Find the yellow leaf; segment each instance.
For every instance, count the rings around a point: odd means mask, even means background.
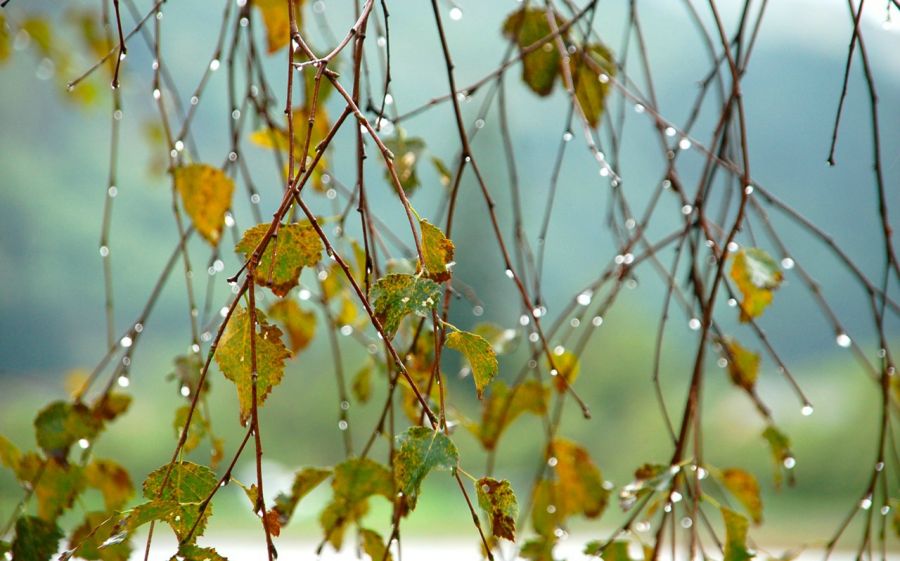
[[[181,197],[185,210],[191,219],[196,230],[213,245],[218,245],[224,224],[226,211],[231,207],[234,183],[222,170],[205,164],[192,164],[174,169],[175,186]]]
[[[253,0],[253,3],[262,15],[266,29],[267,45],[268,53],[273,53],[288,45],[290,41],[290,27],[289,4],[288,0]],[[301,8],[305,0],[294,0],[295,20],[299,28],[302,22],[301,15]]]

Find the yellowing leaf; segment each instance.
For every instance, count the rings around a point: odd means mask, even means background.
[[[422,233],[422,246],[426,276],[438,282],[442,282],[451,279],[451,269],[455,248],[453,242],[447,238],[439,228],[424,220],[419,220]]]
[[[758,248],[740,249],[734,256],[730,274],[744,298],[740,304],[741,311],[740,320],[746,322],[753,318],[760,316],[772,300],[774,290],[778,288],[783,280],[783,276],[775,260],[763,250]]]
[[[747,519],[731,510],[723,507],[721,511],[725,525],[726,536],[724,546],[724,561],[746,561],[750,559],[754,556],[748,550],[746,544],[747,536],[749,525]]]
[[[484,390],[497,374],[499,368],[497,359],[493,348],[487,340],[480,336],[473,333],[462,331],[453,331],[446,337],[446,345],[464,354],[471,367],[478,397],[482,398]]]
[[[118,517],[112,516],[107,512],[87,512],[85,516],[84,522],[74,530],[69,540],[69,549],[74,551],[76,558],[81,559],[107,561],[128,561],[131,556],[132,548],[129,540],[124,535],[122,541],[110,540],[112,534],[116,529],[115,522]]]
[[[467,428],[477,436],[486,450],[493,450],[502,434],[509,425],[524,412],[529,412],[540,415],[546,412],[546,405],[549,397],[548,390],[536,381],[528,381],[511,390],[500,380],[496,380],[491,387],[491,392],[482,403],[482,415],[480,424],[466,423]]]
[[[522,72],[523,80],[537,95],[546,96],[551,93],[558,73],[561,58],[554,39],[545,43],[540,47],[524,56],[522,60],[523,71]],[[503,34],[506,38],[515,42],[521,51],[552,33],[547,17],[547,10],[540,8],[522,8],[507,17],[502,27]],[[554,16],[557,20],[557,26],[564,23],[558,16]]]
[[[384,466],[368,458],[353,458],[343,462],[335,467],[332,483],[333,499],[321,513],[319,519],[327,540],[338,550],[341,545],[344,531],[348,524],[360,518],[368,509],[368,498],[374,495],[381,495],[393,502],[393,486],[391,472]]]
[[[478,480],[475,484],[479,506],[483,509],[490,519],[492,535],[515,542],[515,526],[518,515],[518,506],[517,499],[508,481],[504,480],[497,480],[489,477],[485,477]]]
[[[381,324],[388,338],[392,338],[403,318],[411,313],[424,317],[428,316],[440,298],[440,287],[432,280],[405,274],[390,274],[378,280],[371,288],[370,295],[376,317]]]
[[[256,385],[257,406],[262,405],[272,388],[280,383],[284,369],[284,360],[290,357],[290,353],[281,341],[281,332],[277,327],[270,325],[257,313],[257,328],[251,331],[249,311],[239,306],[233,314],[222,336],[215,358],[218,365],[225,377],[234,382],[238,393],[241,423],[245,424],[250,417],[252,409],[252,394],[253,380],[252,375],[251,332],[255,338],[257,380]]]
[[[311,467],[304,467],[298,471],[295,475],[290,494],[286,494],[282,493],[276,496],[274,510],[278,515],[279,524],[283,526],[287,524],[292,516],[300,500],[310,492],[324,480],[332,474],[331,470],[327,469]]]
[[[732,339],[725,339],[721,341],[724,348],[726,357],[728,362],[728,371],[732,381],[736,385],[753,394],[759,370],[760,358],[757,354],[746,349]]]
[[[282,299],[275,302],[268,310],[269,317],[281,324],[287,333],[290,341],[290,349],[294,354],[307,347],[315,335],[316,327],[316,315],[311,311],[303,310],[294,299]]]
[[[322,242],[311,224],[307,220],[302,222],[279,226],[277,236],[270,238],[255,270],[254,277],[258,285],[270,287],[276,295],[283,296],[297,285],[302,268],[312,266],[319,262],[323,248]],[[239,243],[235,246],[235,250],[249,260],[265,236],[270,227],[270,223],[261,223],[245,231]]]
[[[324,105],[320,103],[317,107],[314,117],[308,152],[304,154],[303,150],[306,143],[308,124],[308,111],[304,108],[296,108],[292,111],[293,131],[293,153],[296,167],[295,172],[299,170],[299,165],[305,160],[307,156],[312,157],[318,144],[327,136],[330,130],[330,123]],[[266,128],[255,131],[250,136],[251,142],[265,148],[273,149],[287,153],[290,147],[289,136],[286,128]],[[325,191],[325,185],[323,181],[323,174],[327,166],[326,158],[322,157],[311,176],[314,188],[320,191]],[[285,178],[288,172],[285,168]]]
[[[556,371],[555,375],[551,369],[551,375],[553,375],[553,383],[556,390],[561,393],[565,392],[568,386],[572,384],[580,372],[580,362],[576,356],[567,350],[560,354],[553,353],[552,359],[552,363]]]
[[[91,440],[101,428],[100,421],[95,418],[87,407],[81,403],[73,404],[61,401],[57,401],[50,404],[40,411],[34,421],[37,443],[49,456],[63,460],[67,457],[70,446],[81,439]]]
[[[371,363],[367,363],[356,373],[353,379],[351,390],[356,400],[362,403],[367,403],[371,396],[371,385],[372,365]]]
[[[178,557],[185,561],[227,561],[227,559],[218,553],[214,548],[206,547],[201,547],[191,543],[179,545]]]
[[[15,524],[16,536],[12,545],[12,559],[32,561],[50,561],[57,551],[59,542],[63,536],[62,531],[55,523],[31,516],[23,515],[17,519]]]
[[[273,53],[288,45],[290,41],[290,23],[289,4],[288,0],[252,0],[253,5],[260,11],[266,28],[267,46],[268,53]],[[295,8],[295,20],[298,26],[302,26],[301,8],[305,0],[295,0],[293,4]]]
[[[790,474],[790,470],[793,466],[794,459],[790,447],[790,441],[787,435],[773,425],[769,425],[764,431],[762,435],[769,445],[774,465],[774,481],[776,488],[779,488],[782,482],[784,469]],[[789,484],[792,484],[792,478],[789,478]]]
[[[760,492],[759,486],[755,477],[751,474],[743,470],[735,468],[722,470],[722,481],[726,488],[740,501],[750,514],[753,521],[757,524],[761,523],[763,507]]]
[[[13,443],[0,434],[0,464],[10,469],[15,472],[18,472],[21,456],[21,452]]]
[[[393,153],[395,170],[401,186],[406,195],[410,195],[420,184],[417,174],[417,166],[422,153],[425,149],[425,144],[422,139],[414,137],[407,137],[403,129],[397,128],[397,134],[392,138],[384,140],[385,146]],[[394,182],[389,170],[386,170],[386,181],[396,189]]]
[[[443,433],[419,426],[410,428],[395,437],[396,454],[394,461],[394,477],[397,488],[402,492],[406,504],[411,511],[415,508],[422,481],[433,469],[452,470],[458,465],[459,455],[455,444]]]
[[[128,471],[121,465],[111,460],[101,459],[95,459],[84,469],[84,475],[87,485],[100,490],[103,495],[105,506],[108,511],[118,510],[122,508],[134,494],[134,488]]]
[[[602,475],[584,448],[570,441],[558,438],[553,441],[549,451],[557,461],[556,470],[558,491],[557,496],[558,506],[567,514],[583,514],[588,518],[594,518],[600,515],[606,507],[608,501],[609,491],[603,487]]]
[[[20,481],[26,482],[33,487],[38,506],[38,517],[48,521],[54,521],[66,510],[71,507],[78,495],[84,490],[85,484],[83,468],[73,463],[65,463],[52,457],[45,460],[34,453],[27,453],[20,458],[17,476]]]
[[[231,207],[235,182],[221,170],[205,164],[192,164],[174,169],[174,184],[181,197],[185,209],[198,233],[214,246],[219,242],[224,224],[226,211]]]
[[[115,392],[109,392],[102,395],[94,404],[92,408],[92,413],[94,417],[102,421],[111,421],[123,414],[127,411],[132,401],[132,397],[128,394]]]
[[[601,80],[600,76],[604,73],[607,77],[615,76],[615,68],[612,54],[604,44],[591,44],[573,54],[570,58],[571,73],[577,101],[585,119],[591,127],[596,128],[599,124],[606,105],[606,101],[610,88],[609,79]]]
[[[387,548],[381,535],[373,530],[365,528],[360,528],[359,533],[362,544],[363,551],[370,557],[371,561],[392,561],[392,556],[390,552]]]

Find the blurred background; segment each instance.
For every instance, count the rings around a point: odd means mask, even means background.
[[[49,400],[65,398],[67,373],[94,368],[106,350],[103,279],[98,248],[109,161],[110,103],[106,79],[96,80],[94,102],[73,101],[64,84],[94,61],[76,48],[67,76],[48,66],[28,38],[15,37],[10,57],[0,69],[0,285],[0,431],[22,448],[34,447],[32,419]],[[796,486],[774,490],[770,452],[760,434],[765,426],[744,394],[731,385],[724,370],[711,371],[704,401],[706,456],[711,465],[745,467],[757,475],[764,493],[766,523],[751,535],[774,548],[823,543],[858,499],[875,458],[878,389],[836,335],[796,276],[787,270],[786,281],[760,323],[814,404],[814,415],[801,416],[801,405],[771,361],[763,361],[758,391],[794,444]],[[858,60],[854,61],[834,168],[826,160],[852,25],[845,3],[792,0],[770,3],[744,83],[753,178],[828,232],[869,278],[878,282],[883,272],[872,164],[868,100]],[[642,462],[667,462],[671,452],[650,384],[654,339],[663,303],[663,283],[651,269],[638,269],[636,280],[607,315],[584,354],[577,387],[595,418],[585,422],[574,408],[563,422],[563,435],[585,444],[606,478],[620,488]],[[119,175],[109,242],[117,333],[134,322],[177,241],[169,179],[155,167],[166,155],[146,128],[156,117],[151,95],[152,53],[135,40],[122,67],[123,115]],[[132,409],[96,443],[95,454],[116,458],[130,468],[136,481],[167,460],[176,442],[171,419],[184,402],[177,383],[165,379],[191,344],[183,271],[176,269],[147,324],[131,369]],[[261,411],[268,494],[289,488],[292,471],[303,465],[331,465],[343,459],[331,355],[321,317],[316,341],[288,365],[287,375]],[[550,319],[605,267],[617,250],[605,226],[609,187],[577,134],[561,174],[559,195],[548,235],[544,295]],[[484,314],[476,318],[471,302],[456,302],[450,321],[464,329],[484,320],[517,330],[521,309],[503,269],[477,185],[465,176],[453,239],[457,248],[454,277],[477,293]],[[527,233],[533,243],[540,228],[555,151],[566,125],[567,102],[561,88],[540,99],[521,85],[518,68],[507,76],[507,95]],[[647,0],[639,5],[662,116],[683,124],[709,63],[682,2]],[[400,114],[418,107],[448,90],[428,2],[392,3],[391,18],[393,97]],[[896,222],[900,173],[900,64],[900,14],[880,2],[867,5],[861,25],[880,94],[882,146],[889,201]],[[823,244],[773,212],[795,258],[815,278],[847,332],[871,360],[876,351],[866,294]],[[442,3],[459,84],[469,84],[497,67],[506,45],[499,28],[516,1]],[[167,2],[163,59],[187,103],[213,52],[222,8],[219,2]],[[633,206],[642,208],[664,170],[650,119],[629,109],[619,174]],[[403,526],[411,534],[475,537],[466,508],[449,478],[431,476],[416,512]],[[225,72],[214,73],[199,102],[193,127],[201,161],[222,162],[230,149]],[[540,421],[528,417],[515,423],[500,446],[496,472],[524,495],[540,458]],[[674,308],[664,354],[663,384],[673,410],[680,410],[697,341],[686,317]],[[473,145],[496,201],[505,236],[511,234],[510,195],[496,112],[491,108]],[[451,163],[458,147],[450,106],[444,103],[402,123],[408,134],[424,138],[429,153]],[[59,47],[79,42],[72,11],[94,9],[96,4],[11,0],[9,18],[41,13],[51,20]],[[239,488],[228,487],[218,496],[209,533],[258,535],[258,523]],[[240,437],[234,388],[215,370],[210,410],[229,459]],[[239,180],[234,213],[237,231],[226,233],[223,271],[211,276],[213,311],[230,295],[225,280],[240,264],[227,245],[254,221]],[[244,158],[254,172],[265,217],[281,196],[270,152],[245,142]],[[340,36],[353,20],[349,2],[308,2],[304,10],[316,45],[328,45],[319,23],[324,18]],[[368,174],[373,212],[403,236],[402,213],[377,164],[371,164]],[[595,22],[600,36],[618,56],[628,3],[603,0]],[[325,485],[304,501],[284,536],[313,539],[320,533],[314,517],[329,495]],[[422,186],[411,199],[424,218],[434,215],[445,193],[435,170],[421,166]],[[458,379],[458,357],[447,357],[444,367],[451,379],[448,391],[468,418],[479,412],[469,379]],[[331,173],[346,185],[354,184],[353,135],[345,129],[336,139]],[[381,392],[367,405],[352,405],[350,430],[358,450],[379,412]],[[486,461],[474,438],[461,428],[455,436],[466,470],[477,475]],[[598,520],[576,524],[571,531],[598,539],[623,519],[617,504]],[[209,246],[192,239],[196,292],[206,295]],[[350,376],[366,363],[366,349],[347,336],[340,341],[344,365]],[[11,474],[0,470],[0,517],[6,518],[21,495]],[[680,224],[678,201],[663,197],[656,235]],[[501,377],[511,381],[526,358],[525,344],[501,360]],[[273,92],[284,92],[283,55],[267,61]],[[252,455],[241,459],[235,476],[248,483],[254,480]],[[707,139],[717,113],[702,114],[696,136]],[[484,92],[476,92],[462,106],[471,124]],[[738,3],[720,2],[724,20],[734,26]],[[389,504],[373,504],[372,520],[388,521]],[[331,202],[320,196],[313,203],[316,212],[331,213]],[[703,164],[702,153],[683,154],[686,166]],[[896,343],[900,326],[895,316],[886,327]],[[747,329],[723,318],[728,329]],[[314,277],[302,278],[315,291]]]

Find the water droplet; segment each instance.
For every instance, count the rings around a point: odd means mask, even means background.
[[[875,464],[875,470],[876,472],[880,472],[884,470],[885,465],[883,461],[880,461]]]
[[[790,257],[786,257],[781,260],[781,265],[785,270],[789,270],[793,268],[795,264],[794,260]]]
[[[688,325],[690,329],[695,331],[700,329],[701,325],[701,321],[697,318],[691,318],[688,323]]]
[[[225,216],[224,220],[226,227],[230,228],[234,226],[235,222],[233,217],[230,213],[226,213]]]
[[[727,359],[723,357],[720,357],[717,361],[717,366],[721,368],[723,368],[727,367],[728,363]]]
[[[184,145],[183,141],[179,139],[175,141],[174,146],[175,150],[179,152],[183,151],[184,147]]]
[[[884,505],[880,510],[881,515],[884,516],[888,515],[891,509],[891,507],[887,505]]]
[[[528,337],[529,341],[533,343],[537,343],[539,340],[539,336],[537,332],[531,332]]]
[[[539,318],[543,315],[544,311],[545,310],[541,307],[537,307],[532,310],[532,314],[535,318]]]
[[[594,327],[598,327],[602,325],[604,320],[602,316],[596,316],[592,318],[592,324]]]
[[[90,446],[90,442],[86,439],[82,438],[78,440],[78,444],[81,449],[86,449]]]
[[[241,17],[239,21],[239,25],[244,28],[248,26],[249,24],[249,19],[246,17]]]
[[[342,431],[346,431],[348,428],[348,424],[346,420],[340,420],[338,423],[338,429]]]
[[[350,402],[346,400],[342,400],[340,403],[340,408],[345,411],[349,409],[350,407]]]
[[[558,463],[558,459],[556,457],[552,456],[550,457],[549,457],[547,461],[547,465],[551,467],[555,467]]]
[[[872,500],[871,496],[867,496],[861,500],[859,505],[861,509],[865,510],[869,510],[871,508],[872,504]]]
[[[852,342],[851,338],[845,333],[837,333],[836,340],[837,345],[843,348],[847,348],[851,346]]]
[[[323,281],[327,279],[328,275],[328,271],[323,269],[317,273],[317,278],[321,281]]]
[[[120,387],[124,388],[129,386],[130,384],[130,379],[125,375],[120,375],[117,380],[117,383]]]
[[[152,92],[152,95],[155,100],[159,100],[161,97],[161,92],[159,88],[154,88]]]
[[[636,103],[634,107],[634,111],[639,114],[644,113],[645,111],[645,106],[639,103]]]
[[[564,142],[570,142],[573,138],[573,134],[569,131],[565,131],[562,138]]]
[[[474,316],[479,317],[483,315],[484,311],[483,307],[479,305],[475,305],[472,309],[472,312]]]
[[[680,502],[683,498],[683,497],[679,492],[675,491],[673,491],[670,496],[672,503],[676,503]]]
[[[801,409],[801,414],[804,416],[811,416],[814,411],[814,407],[810,404],[805,404]]]
[[[681,150],[689,150],[693,144],[691,142],[687,137],[683,138],[679,141],[678,145]]]
[[[684,529],[688,529],[692,527],[693,523],[692,519],[689,517],[683,517],[680,522],[680,524]]]
[[[107,246],[103,245],[99,247],[99,252],[101,256],[102,257],[106,258],[109,254],[109,249]]]
[[[332,188],[331,188],[326,191],[326,196],[329,200],[333,200],[336,198],[337,194],[336,190]]]
[[[551,504],[546,507],[546,509],[547,513],[552,514],[554,514],[556,511],[556,506]]]
[[[786,469],[793,469],[796,465],[796,459],[792,456],[788,456],[783,459],[783,464]]]
[[[520,325],[525,326],[529,324],[530,323],[530,319],[528,315],[522,314],[524,315],[520,316],[519,321]]]
[[[259,204],[260,200],[261,200],[259,194],[255,193],[251,195],[250,200],[252,204]]]
[[[559,375],[557,374],[559,374],[558,370],[554,368],[550,370],[550,375],[554,377]]]
[[[689,204],[685,204],[681,209],[682,214],[685,215],[690,215],[693,211],[693,207]]]
[[[474,123],[474,125],[476,129],[480,129],[484,127],[485,126],[485,122],[484,120],[479,118]]]
[[[128,348],[132,346],[133,342],[132,338],[128,336],[124,336],[120,341],[120,345],[124,348]]]
[[[191,97],[190,101],[191,105],[198,105],[199,101],[199,97],[195,95]]]
[[[671,137],[675,136],[676,132],[677,132],[675,128],[674,128],[670,126],[665,128],[665,132],[664,130],[666,136]]]
[[[340,329],[340,333],[345,336],[347,336],[351,335],[353,331],[353,327],[350,325],[342,325]]]
[[[190,396],[191,391],[189,387],[187,385],[183,385],[180,389],[180,393],[183,397],[187,397]]]
[[[220,65],[220,61],[216,58],[212,59],[209,65],[209,69],[212,71],[215,71],[219,69]]]
[[[728,306],[731,307],[736,307],[737,305],[737,300],[733,298],[729,298],[727,302]]]
[[[299,299],[305,301],[305,300],[309,300],[311,296],[311,292],[307,289],[302,287],[299,291],[298,295]]]
[[[461,20],[463,13],[460,8],[454,6],[454,7],[449,10],[449,16],[452,20],[457,21]]]
[[[113,118],[117,121],[121,120],[122,119],[124,115],[122,110],[118,109],[116,109],[113,113]]]
[[[598,81],[601,83],[605,84],[609,82],[610,78],[607,74],[603,73],[599,73],[601,74],[598,74]]]

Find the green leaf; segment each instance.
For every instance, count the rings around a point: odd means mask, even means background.
[[[747,536],[749,525],[748,520],[742,516],[729,509],[722,507],[721,510],[725,526],[726,533],[724,553],[724,561],[746,561],[754,557],[748,550],[746,544]]]
[[[422,481],[433,469],[446,470],[455,470],[459,461],[459,455],[455,444],[444,434],[425,427],[411,427],[395,438],[396,453],[394,463],[394,476],[397,488],[403,493],[404,499],[410,510],[415,508]]]
[[[532,561],[556,561],[552,553],[556,543],[555,538],[543,536],[529,540],[523,544],[519,553],[522,558]]]
[[[490,519],[492,535],[515,542],[516,521],[518,514],[518,506],[517,499],[508,481],[504,480],[497,480],[489,477],[485,477],[478,480],[475,484],[479,506],[483,509]]]
[[[289,521],[293,514],[300,500],[331,475],[331,470],[322,468],[310,467],[303,467],[295,475],[290,494],[281,493],[275,499],[275,505],[272,509],[278,513],[280,526],[285,526]]]
[[[179,548],[177,557],[186,561],[227,561],[227,559],[218,553],[214,548],[197,546],[196,544],[182,544]]]
[[[558,438],[553,441],[549,451],[557,461],[556,470],[558,491],[557,496],[558,507],[567,515],[579,513],[589,518],[598,517],[604,510],[608,503],[609,491],[604,488],[602,475],[584,448],[570,441]]]
[[[181,197],[183,205],[195,228],[213,247],[219,243],[225,220],[225,214],[231,206],[235,182],[220,169],[204,164],[191,164],[173,169],[173,174],[175,187]]]
[[[21,457],[21,452],[14,444],[3,436],[0,434],[0,464],[16,472],[18,471]]]
[[[522,77],[524,82],[536,93],[541,96],[546,96],[551,93],[559,70],[561,58],[554,39],[551,39],[535,50],[525,55],[522,60]],[[503,25],[502,31],[504,36],[517,44],[521,53],[525,48],[551,34],[552,30],[549,24],[546,10],[539,8],[523,8],[509,15]],[[563,25],[564,21],[558,16],[554,15],[557,21],[557,25]]]
[[[50,404],[40,411],[34,421],[37,443],[45,452],[49,456],[63,460],[67,457],[70,446],[81,439],[93,439],[101,427],[100,423],[86,406],[80,403],[74,404],[62,401],[57,401]]]
[[[390,552],[387,548],[381,535],[373,530],[365,528],[359,528],[359,535],[363,551],[369,556],[372,561],[392,561],[392,557]]]
[[[478,397],[482,399],[484,390],[498,373],[499,365],[493,348],[487,340],[476,334],[463,331],[453,331],[447,335],[446,342],[447,347],[457,350],[465,356],[471,367]]]
[[[397,177],[406,195],[410,195],[420,184],[417,174],[417,166],[420,158],[425,149],[425,142],[420,138],[407,136],[402,128],[397,127],[397,132],[394,137],[384,140],[384,144],[394,155],[393,161]],[[397,189],[389,170],[385,171],[387,182]]]
[[[602,557],[603,561],[633,561],[629,551],[629,542],[622,540],[617,540],[610,543],[603,549],[603,542],[597,541],[591,541],[586,544],[584,550],[585,555]]]
[[[482,415],[480,424],[466,423],[467,428],[476,435],[487,450],[493,450],[502,434],[509,425],[523,413],[529,412],[539,415],[545,414],[549,397],[547,388],[536,381],[527,381],[513,389],[509,389],[502,380],[495,380],[491,387],[491,392],[482,403]]]
[[[203,364],[203,360],[198,353],[190,353],[187,355],[180,355],[175,358],[175,370],[167,375],[167,380],[177,380],[179,392],[185,387],[189,390],[188,396],[192,396],[200,390],[199,387]],[[203,392],[208,391],[209,387],[208,378],[204,383]]]
[[[143,496],[150,501],[132,511],[133,518],[130,523],[134,527],[151,520],[163,520],[171,526],[179,540],[183,540],[199,518],[197,529],[192,536],[192,540],[202,534],[207,520],[211,514],[211,505],[200,515],[200,505],[218,485],[218,478],[209,468],[190,462],[173,463],[167,482],[165,478],[170,464],[164,465],[149,474],[143,485]]]
[[[240,422],[245,425],[251,416],[253,379],[252,374],[251,332],[255,338],[257,380],[256,385],[257,406],[261,406],[273,387],[279,384],[283,376],[285,359],[290,358],[290,352],[285,348],[281,338],[282,332],[276,327],[268,324],[258,311],[256,330],[251,331],[249,311],[239,306],[234,312],[222,336],[215,357],[217,363],[226,378],[234,382],[238,393],[240,409]]]
[[[758,248],[745,248],[735,253],[732,264],[730,275],[743,295],[743,299],[740,305],[741,311],[740,318],[741,322],[747,322],[751,319],[760,316],[773,299],[773,291],[780,287],[783,276],[774,259],[763,250]]]
[[[332,500],[321,513],[319,519],[327,540],[337,549],[341,547],[344,531],[349,524],[363,516],[368,510],[368,498],[374,495],[381,495],[393,502],[393,483],[391,471],[384,466],[368,458],[352,458],[337,465],[334,470],[334,477],[332,481],[333,496]]]
[[[55,523],[31,516],[24,515],[17,519],[15,526],[16,535],[12,545],[12,551],[13,559],[26,561],[49,561],[57,551],[59,542],[63,536],[63,532]]]
[[[275,302],[268,310],[268,314],[271,319],[280,323],[288,335],[291,351],[295,354],[299,351],[306,348],[314,337],[316,330],[316,315],[311,311],[303,310],[294,299],[282,299]]]
[[[762,520],[763,503],[761,499],[759,486],[755,477],[751,474],[743,470],[736,468],[730,468],[722,471],[722,482],[726,488],[730,491],[747,510],[755,524],[760,524]]]
[[[119,540],[115,539],[110,540],[112,533],[116,528],[115,521],[118,517],[107,512],[87,512],[84,522],[75,529],[69,541],[69,548],[77,558],[89,560],[112,561],[128,561],[131,555],[132,547],[128,539]]]
[[[338,464],[334,469],[334,478],[332,482],[332,486],[335,496],[348,503],[356,503],[375,495],[382,495],[389,500],[393,500],[393,486],[391,472],[385,466],[367,458],[353,458]]]
[[[101,459],[95,459],[84,469],[84,476],[87,485],[101,491],[107,511],[119,510],[134,496],[134,487],[128,472],[123,466],[111,460]]]
[[[610,77],[615,76],[616,70],[613,60],[613,55],[604,44],[591,44],[573,54],[570,58],[570,68],[577,101],[585,119],[591,127],[596,128],[599,124],[606,105],[606,99],[610,90],[609,79],[601,81],[601,74]]]
[[[431,161],[437,172],[441,185],[448,188],[453,177],[453,174],[442,160],[436,156],[432,156]]]
[[[422,246],[426,276],[438,282],[443,282],[450,279],[455,247],[452,241],[445,236],[441,229],[425,220],[419,220],[422,234]]]
[[[789,484],[793,484],[792,473],[790,469],[793,465],[794,460],[793,455],[790,449],[790,438],[774,425],[769,425],[764,431],[762,435],[769,445],[774,465],[774,482],[776,488],[780,488],[785,470],[789,475]]]
[[[430,279],[422,278],[407,274],[390,274],[375,282],[371,289],[370,294],[375,314],[388,338],[392,338],[404,317],[411,313],[424,317],[428,316],[440,298],[440,286]]]
[[[202,441],[208,434],[209,427],[208,420],[204,419],[198,408],[192,416],[190,426],[183,447],[184,453],[189,453],[198,447]],[[190,405],[185,405],[177,409],[173,423],[176,439],[180,439],[185,426],[190,409]]]
[[[254,277],[258,285],[269,287],[276,296],[284,296],[297,284],[303,267],[311,267],[319,262],[324,248],[320,239],[314,228],[307,220],[301,222],[278,226],[277,236],[270,239],[254,272]],[[245,259],[250,259],[270,228],[270,223],[261,223],[245,231],[235,250],[243,254]]]
[[[748,392],[753,393],[758,374],[760,362],[760,357],[755,353],[746,349],[734,340],[729,338],[726,338],[721,341],[728,364],[728,371],[732,381],[736,385],[742,388]]]

